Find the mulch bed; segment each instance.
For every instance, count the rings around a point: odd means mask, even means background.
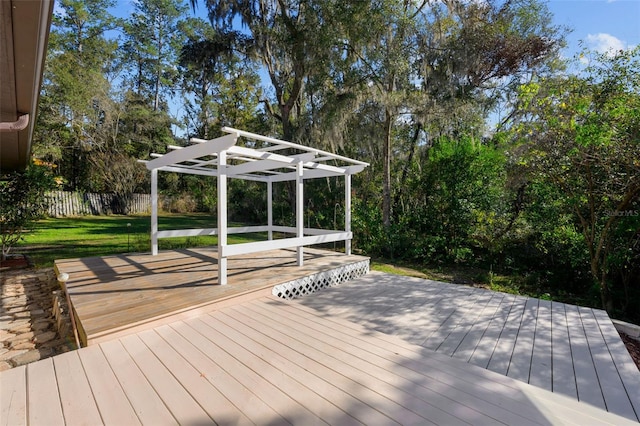
[[[20,269],[25,268],[30,266],[29,260],[26,256],[22,255],[9,255],[7,259],[3,260],[0,260],[0,270],[9,270]]]
[[[631,356],[640,371],[640,341],[636,340],[629,336],[624,333],[619,333],[629,352]]]

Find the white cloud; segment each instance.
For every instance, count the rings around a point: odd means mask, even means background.
[[[625,50],[630,47],[627,44],[627,43],[619,39],[612,35],[605,33],[600,33],[596,34],[588,34],[586,40],[589,47],[594,50],[601,53],[610,53],[617,52],[621,50]]]

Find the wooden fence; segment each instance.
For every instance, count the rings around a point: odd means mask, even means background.
[[[112,214],[120,214],[124,212],[119,199],[113,193],[85,193],[61,191],[48,192],[50,199],[50,204],[48,213],[50,217],[93,215]],[[150,211],[150,194],[134,194],[128,205],[128,214],[134,214],[144,213]]]

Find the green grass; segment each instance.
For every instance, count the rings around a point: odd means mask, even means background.
[[[56,259],[89,257],[128,253],[137,253],[150,252],[150,216],[136,215],[134,216],[91,216],[68,218],[52,218],[39,221],[31,231],[25,234],[23,240],[11,251],[27,254],[38,268],[51,267]],[[508,293],[526,295],[546,299],[550,298],[575,303],[585,302],[565,296],[550,295],[547,289],[542,288],[524,277],[516,275],[502,275],[478,268],[472,268],[459,265],[432,267],[410,263],[398,263],[383,259],[372,259],[371,266],[373,270],[440,281],[471,285]],[[198,228],[214,228],[216,220],[214,216],[207,214],[165,214],[159,217],[159,230]],[[166,238],[159,241],[159,249],[164,250],[217,245],[217,237],[213,236]],[[256,234],[229,235],[228,240],[230,244],[261,240],[266,240],[266,233]]]
[[[442,266],[437,268],[407,263],[390,263],[390,261],[383,259],[376,259],[371,261],[371,269],[378,271],[439,281],[476,286],[496,291],[513,294],[524,295],[528,295],[544,299],[549,299],[550,295],[530,285],[525,278],[517,275],[507,275],[497,274],[490,271],[475,267],[467,267],[458,265],[448,266]]]
[[[135,215],[137,216],[91,216],[68,218],[51,218],[38,221],[32,230],[24,235],[23,241],[14,247],[12,253],[26,253],[38,268],[53,266],[54,260],[59,259],[100,256],[116,254],[150,251],[150,216]],[[215,228],[216,218],[206,214],[162,214],[159,218],[159,230],[199,228]],[[162,250],[217,245],[217,236],[198,236],[161,239],[158,246]],[[267,239],[265,235],[255,234],[229,235],[228,240],[229,244]]]

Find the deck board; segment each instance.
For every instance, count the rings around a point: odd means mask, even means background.
[[[205,375],[192,365],[183,357],[153,329],[136,334],[171,372],[198,404],[206,410],[210,418],[218,424],[251,424],[250,420],[233,404],[213,384],[208,381]]]
[[[566,312],[565,308],[565,304],[553,301],[551,309],[552,316],[552,390],[575,398],[578,397],[576,385],[576,376],[574,371]]]
[[[170,326],[161,326],[154,330],[166,341],[201,374],[201,378],[208,381],[212,385],[227,399],[243,413],[252,423],[257,424],[261,422],[279,424],[283,423],[284,419],[267,404],[243,384],[244,378],[234,376],[232,372],[227,371],[206,354],[199,349],[198,345],[201,339],[191,342],[180,333]]]
[[[360,340],[351,335],[350,341],[357,340],[356,347],[368,348],[372,352],[379,351],[402,357],[400,364],[422,374],[428,375],[431,380],[436,380],[448,387],[458,386],[461,390],[478,396],[529,418],[536,418],[536,414],[540,414],[539,409],[553,406],[552,413],[547,419],[555,419],[555,424],[595,424],[601,421],[600,414],[603,410],[587,404],[575,404],[575,399],[534,387],[482,368],[466,369],[464,363],[451,363],[439,353],[424,350],[420,347],[388,334],[372,333],[370,329],[359,324],[347,322],[336,316],[328,316],[316,309],[299,304],[292,304],[291,307],[322,318],[322,320],[331,322],[330,330],[335,330],[337,326],[345,327],[360,335]],[[369,344],[368,339],[373,334],[384,343],[374,347]],[[544,402],[536,405],[532,414],[531,400],[528,395],[534,394],[533,399],[541,398]],[[630,424],[638,423],[616,416],[617,421]],[[520,391],[526,389],[527,396]],[[416,360],[415,354],[421,354]],[[367,336],[367,341],[361,336]]]
[[[540,300],[538,306],[532,356],[531,361],[530,374],[528,380],[529,383],[548,390],[552,390],[552,321],[551,302],[546,300]]]
[[[27,424],[27,407],[26,366],[20,366],[4,372],[0,394],[0,418],[5,425],[18,425]]]
[[[525,311],[526,299],[521,297],[516,297],[513,301],[506,323],[499,336],[488,364],[487,368],[498,373],[506,375],[509,369],[519,329],[522,323],[522,319]]]
[[[27,424],[32,425],[41,425],[64,424],[64,416],[61,405],[61,400],[58,391],[57,381],[53,364],[53,359],[49,358],[30,365],[27,370],[27,384],[28,420]]]
[[[512,307],[515,296],[511,295],[503,295],[498,308],[490,319],[488,324],[474,350],[472,355],[466,361],[479,366],[483,368],[487,368],[491,359],[501,334],[503,330]]]
[[[571,348],[572,360],[576,377],[576,383],[578,394],[578,400],[585,401],[606,410],[606,406],[596,370],[593,361],[591,352],[588,345],[582,320],[577,306],[566,305],[565,309],[569,326],[569,336],[571,344]]]
[[[101,424],[102,420],[92,394],[91,389],[80,359],[76,351],[72,351],[61,355],[53,359],[62,408],[66,421],[72,424]]]
[[[212,420],[209,416],[196,401],[191,396],[171,373],[143,342],[137,335],[131,335],[121,339],[123,346],[135,362],[147,380],[172,414],[179,424],[203,424],[210,423]]]
[[[608,410],[616,412],[628,417],[635,415],[631,402],[624,387],[617,369],[615,363],[611,362],[611,355],[591,309],[580,307],[579,310],[585,329],[588,343],[592,356],[605,402]]]
[[[628,396],[636,414],[640,419],[640,377],[637,373],[637,367],[634,362],[623,343],[618,337],[617,331],[609,318],[604,311],[596,310],[593,313],[601,330],[608,349],[613,359]]]
[[[98,346],[92,346],[77,352],[81,361],[91,389],[92,394],[102,418],[102,422],[106,425],[137,425],[141,424],[133,408],[118,381],[100,347]]]
[[[143,424],[178,424],[175,418],[164,403],[159,395],[155,392],[153,387],[147,380],[137,364],[128,353],[120,340],[116,340],[105,343],[101,345],[102,350],[135,412],[138,417]]]
[[[270,294],[273,286],[368,259],[363,257],[305,247],[303,267],[297,267],[295,250],[274,250],[251,255],[235,256],[228,259],[228,284],[223,286],[217,284],[217,248],[208,247],[191,249],[162,251],[156,257],[149,254],[138,254],[59,260],[54,263],[58,273],[67,273],[70,278],[66,285],[69,293],[84,345],[97,343],[168,322],[164,320],[181,313],[185,317],[212,309],[227,300],[241,295],[257,297]]]
[[[391,334],[443,354],[461,359],[526,383],[583,401],[601,409],[607,409],[631,419],[638,420],[640,400],[640,376],[610,320],[604,311],[519,296],[504,295],[497,307],[481,295],[482,289],[460,290],[460,286],[378,273],[373,273],[339,287],[328,289],[320,294],[302,299],[301,303],[324,315],[336,316],[356,322],[370,329]],[[382,315],[379,307],[393,305],[398,301],[409,307],[407,299],[424,300],[419,309],[393,309],[393,316]],[[436,305],[428,304],[434,293],[438,295]],[[388,292],[374,292],[368,288],[384,289]],[[426,340],[421,333],[429,333]],[[425,295],[420,295],[421,287]]]
[[[134,412],[133,423],[152,424],[332,424],[339,425],[372,424],[558,424],[623,425],[636,423],[573,399],[538,388],[411,343],[398,337],[373,330],[369,327],[304,305],[299,301],[284,301],[271,296],[232,304],[215,311],[81,349],[71,354],[30,364],[22,369],[0,373],[3,415],[30,418],[33,424],[78,424],[77,419],[94,417],[96,407],[104,423],[115,423],[108,411]],[[70,404],[68,390],[73,388],[87,392],[96,403],[87,405],[87,413],[60,409]],[[16,389],[15,401],[26,400],[26,406],[7,404],[4,389]],[[63,384],[72,371],[75,385]],[[103,392],[110,388],[114,396],[108,400]],[[21,377],[27,377],[26,386],[21,386]],[[58,393],[58,384],[67,389]],[[30,397],[20,397],[21,390]],[[44,412],[52,414],[45,421]]]
[[[401,393],[404,405],[411,402],[414,410],[426,413],[439,424],[449,424],[463,422],[487,423],[497,420],[509,423],[527,424],[527,419],[515,413],[504,410],[497,406],[488,405],[486,400],[457,389],[449,389],[445,391],[436,387],[425,386],[426,380],[421,372],[398,366],[392,369],[384,367],[396,357],[397,353],[381,352],[379,347],[370,348],[372,353],[354,342],[358,335],[349,331],[337,330],[327,333],[327,328],[305,316],[287,314],[288,322],[287,335],[301,342],[301,337],[313,329],[313,339],[327,345],[327,351],[335,358],[335,362],[327,361],[336,369],[340,369],[344,375],[348,371],[359,371],[370,376],[375,383],[370,383],[371,388],[378,391],[392,387],[397,388],[389,393]],[[241,316],[246,322],[249,317],[256,321],[268,321],[274,311],[280,313],[286,309],[267,309],[265,304],[250,304],[251,316]],[[466,407],[450,412],[446,411],[452,400],[464,403]],[[433,417],[433,410],[443,411],[438,419]],[[240,320],[240,316],[236,313],[239,309],[234,312],[234,318]],[[375,345],[377,341],[366,342]]]

